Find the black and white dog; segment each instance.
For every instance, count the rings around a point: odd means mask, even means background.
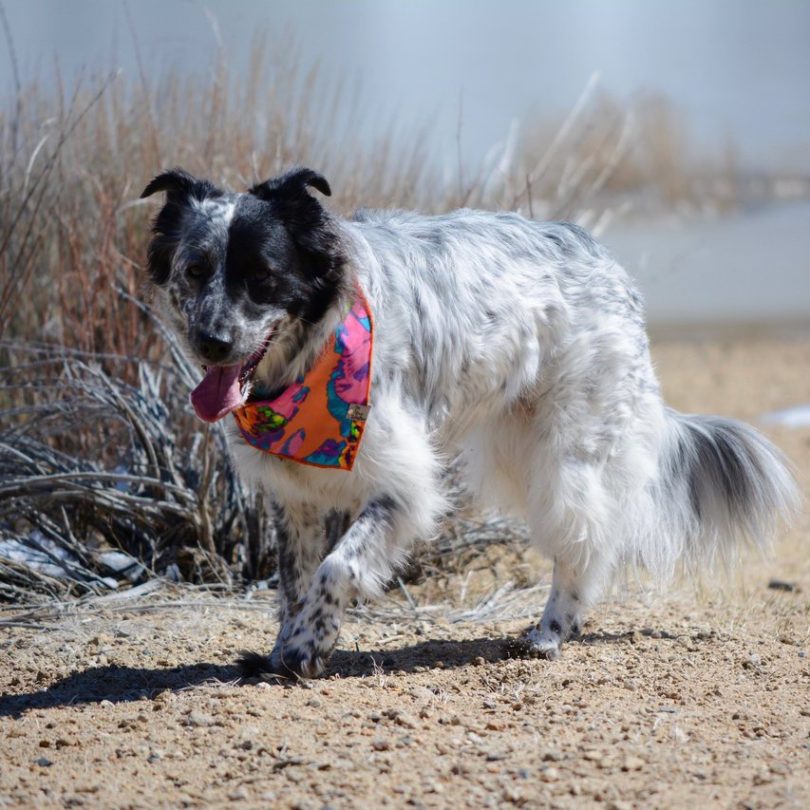
[[[599,244],[575,224],[534,222],[515,214],[463,210],[437,217],[398,211],[363,211],[347,220],[328,214],[309,189],[330,195],[328,181],[312,170],[296,169],[242,193],[225,192],[178,169],[156,176],[141,196],[166,191],[167,201],[155,220],[148,265],[164,314],[194,358],[209,370],[196,392],[198,413],[213,421],[261,396],[293,387],[319,358],[357,296],[364,295],[374,319],[371,395],[362,442],[351,470],[324,469],[265,452],[245,441],[234,419],[227,419],[236,467],[248,482],[269,492],[276,507],[281,597],[280,633],[271,654],[259,664],[269,671],[311,677],[322,671],[337,640],[344,612],[353,599],[377,595],[404,561],[415,538],[429,538],[446,505],[440,482],[446,462],[459,452],[470,484],[483,501],[526,518],[537,547],[554,560],[553,585],[542,618],[525,640],[532,653],[554,659],[620,565],[639,563],[658,576],[732,559],[740,544],[763,545],[796,503],[796,487],[779,452],[752,428],[728,419],[680,414],[664,405],[650,359],[641,300],[628,276]],[[329,546],[323,521],[336,510],[345,516],[345,533]]]

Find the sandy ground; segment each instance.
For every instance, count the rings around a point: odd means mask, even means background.
[[[569,644],[558,662],[514,659],[510,640],[526,626],[527,618],[474,621],[452,622],[436,617],[476,604],[505,578],[548,581],[549,567],[527,556],[494,552],[474,565],[474,575],[433,581],[411,590],[412,610],[402,594],[347,625],[327,676],[300,687],[240,681],[233,661],[240,649],[269,649],[275,627],[269,609],[271,594],[245,602],[194,592],[157,592],[137,601],[86,604],[49,616],[17,615],[19,625],[0,628],[0,807],[321,807],[419,806],[796,807],[810,807],[810,523],[804,514],[767,560],[748,559],[724,591],[684,584],[658,596],[633,585],[630,595],[614,596],[597,609],[579,642]],[[654,352],[670,403],[684,410],[727,413],[753,420],[765,410],[810,402],[810,342],[737,341],[725,344],[659,344]],[[810,491],[810,428],[770,432],[794,460],[804,492]],[[530,611],[539,615],[544,589],[527,593]],[[423,607],[440,600],[448,603],[442,612]],[[527,603],[517,600],[512,614],[522,616]],[[773,578],[785,583],[784,590],[768,586]]]

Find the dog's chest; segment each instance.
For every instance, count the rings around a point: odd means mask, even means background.
[[[354,511],[362,502],[366,489],[364,478],[355,471],[321,468],[273,455],[249,445],[234,425],[228,425],[227,432],[233,461],[238,475],[248,488],[255,491],[260,490],[270,493],[274,499],[287,503],[304,502],[327,510],[335,508],[346,511]]]

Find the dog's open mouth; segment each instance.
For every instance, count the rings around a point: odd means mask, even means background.
[[[260,349],[248,358],[247,362],[224,366],[203,367],[206,375],[190,395],[191,402],[198,417],[207,422],[215,422],[241,406],[246,402],[249,389],[249,383],[257,367],[267,351],[273,333],[271,329]]]

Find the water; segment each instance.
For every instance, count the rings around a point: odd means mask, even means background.
[[[783,331],[810,330],[810,202],[776,205],[706,221],[672,220],[656,222],[642,222],[608,231],[602,238],[620,262],[636,277],[645,297],[649,319],[653,326],[677,329],[698,326],[703,331],[744,325],[766,327]]]
[[[793,429],[799,429],[810,427],[810,404],[804,404],[764,414],[761,419],[764,424],[774,426],[781,426]]]

